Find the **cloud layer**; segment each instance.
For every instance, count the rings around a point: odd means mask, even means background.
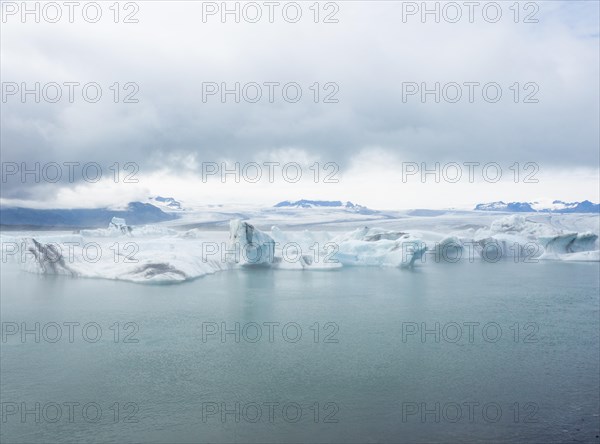
[[[536,162],[544,172],[585,171],[586,179],[545,174],[548,187],[559,189],[570,183],[569,195],[595,198],[584,188],[597,175],[599,160],[599,67],[598,4],[594,2],[538,2],[537,23],[522,23],[528,11],[521,9],[517,24],[508,3],[501,2],[502,19],[492,24],[476,10],[471,24],[464,5],[459,23],[437,22],[431,14],[423,24],[419,14],[407,16],[406,2],[338,2],[337,23],[321,23],[329,11],[322,6],[317,24],[308,3],[302,3],[302,20],[291,24],[275,12],[273,24],[264,18],[259,23],[235,22],[232,15],[223,24],[218,15],[203,17],[203,2],[141,2],[135,16],[140,23],[114,23],[106,7],[98,24],[79,19],[54,23],[21,22],[12,15],[1,25],[2,82],[48,85],[52,81],[64,86],[59,103],[35,103],[33,94],[22,104],[18,92],[2,102],[2,161],[30,165],[36,162],[99,162],[106,174],[113,163],[136,162],[145,186],[130,194],[158,193],[182,174],[196,180],[204,162],[303,161],[336,162],[344,174],[346,198],[362,194],[359,177],[387,175],[401,168],[401,162],[497,162],[507,167],[515,163]],[[2,183],[3,202],[54,200],[73,192],[75,184],[22,181],[15,174]],[[97,83],[102,89],[102,98],[96,103],[87,103],[76,88],[73,103],[68,102],[64,82]],[[206,96],[208,84],[233,88],[240,82],[240,103],[236,103],[234,94]],[[493,84],[500,86],[503,95],[495,104],[482,94],[482,85]],[[414,86],[431,89],[440,82],[440,104],[433,95],[409,94]],[[293,83],[301,88],[302,98],[290,104],[297,86],[284,98],[281,86]],[[269,200],[278,200],[281,188],[264,186]],[[254,104],[247,100],[256,97],[256,83],[261,87],[263,97]],[[462,98],[456,103],[449,103],[457,96],[455,84],[461,86]],[[365,165],[370,156],[389,161]],[[122,103],[133,92],[139,103]],[[277,82],[270,102],[268,82]],[[470,81],[474,83],[472,104],[468,98]],[[325,195],[325,187],[305,191]],[[324,103],[327,96],[338,103]],[[118,103],[114,103],[116,88],[119,92]],[[285,191],[299,195],[300,189]]]

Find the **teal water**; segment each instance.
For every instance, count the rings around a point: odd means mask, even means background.
[[[2,416],[1,441],[34,443],[71,442],[584,442],[599,443],[599,265],[580,263],[505,263],[429,264],[413,271],[375,268],[348,268],[333,272],[273,271],[259,268],[224,272],[179,285],[147,286],[115,281],[36,276],[3,267],[1,283],[1,314],[3,333],[0,354]],[[22,327],[34,330],[38,321],[40,331],[21,336]],[[221,337],[222,324],[232,332]],[[66,322],[73,328],[72,343]],[[58,323],[63,336],[56,340]],[[429,332],[422,337],[422,322]],[[102,332],[94,342],[98,326]]]

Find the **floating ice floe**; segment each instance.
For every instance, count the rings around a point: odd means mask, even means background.
[[[404,232],[390,231],[374,228],[364,227],[351,232],[336,236],[331,240],[337,245],[339,249],[335,256],[343,265],[368,266],[412,267],[417,260],[421,258],[427,249],[426,245],[422,240]]]
[[[195,250],[198,245],[192,245],[178,239],[148,240],[142,243],[132,242],[90,242],[61,244],[57,243],[44,243],[33,238],[25,239],[26,251],[21,262],[24,269],[33,273],[65,275],[76,277],[102,278],[144,283],[171,283],[189,280],[229,268],[231,264],[212,258],[207,258]]]
[[[598,256],[598,235],[588,231],[580,233],[576,232],[567,232],[550,224],[532,221],[521,215],[509,215],[492,222],[489,229],[478,230],[475,237],[476,242],[481,246],[480,254],[484,254],[485,249],[489,253],[490,247],[498,248],[502,257],[548,260],[572,260],[594,261]]]
[[[160,226],[130,227],[124,219],[114,218],[107,229],[83,230],[77,235],[42,233],[37,236],[2,236],[2,262],[20,262],[25,270],[37,273],[122,280],[145,283],[162,283],[181,282],[231,268],[259,266],[281,269],[312,270],[331,270],[346,266],[367,266],[409,268],[417,266],[427,266],[429,262],[454,262],[468,257],[495,262],[501,258],[517,258],[524,262],[535,260],[599,261],[598,235],[590,231],[572,232],[573,226],[563,227],[564,220],[545,219],[531,220],[521,215],[511,215],[492,221],[488,227],[449,229],[445,232],[363,227],[347,232],[332,234],[325,231],[283,231],[276,227],[264,232],[248,221],[237,219],[230,221],[229,234],[194,229],[183,232]]]
[[[230,223],[229,250],[235,253],[229,256],[234,263],[244,266],[265,265],[283,269],[328,269],[341,267],[340,263],[332,258],[334,251],[326,245],[320,246],[318,242],[312,242],[312,237],[306,231],[295,236],[287,236],[274,226],[270,235],[257,229],[247,222],[233,219]]]

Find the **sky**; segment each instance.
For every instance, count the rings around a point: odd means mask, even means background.
[[[195,204],[244,203],[262,205],[297,199],[349,200],[377,209],[426,208],[472,208],[476,203],[496,201],[600,200],[599,3],[595,1],[543,2],[481,2],[472,10],[463,2],[427,2],[433,13],[423,15],[422,2],[305,2],[227,2],[230,13],[222,16],[223,2],[124,2],[112,10],[111,3],[78,2],[71,15],[65,3],[30,2],[31,13],[23,15],[22,2],[3,2],[0,36],[2,96],[0,124],[2,174],[0,204],[44,208],[119,206],[160,194]]]

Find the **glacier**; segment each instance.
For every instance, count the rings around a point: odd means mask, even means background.
[[[231,217],[225,222],[216,218],[203,227],[186,228],[170,223],[135,226],[128,225],[124,218],[113,217],[107,228],[81,231],[77,233],[37,232],[1,232],[2,264],[15,264],[25,271],[45,275],[62,275],[74,277],[111,279],[150,284],[178,283],[218,272],[241,267],[267,267],[275,269],[333,271],[342,267],[390,267],[404,269],[463,261],[484,260],[490,262],[507,259],[524,262],[553,261],[600,261],[597,215],[510,214],[500,217],[489,213],[452,211],[417,217],[408,213],[372,220],[349,219],[310,225],[310,229],[299,229],[298,217],[290,216],[277,227],[272,213],[256,214],[250,219]]]

